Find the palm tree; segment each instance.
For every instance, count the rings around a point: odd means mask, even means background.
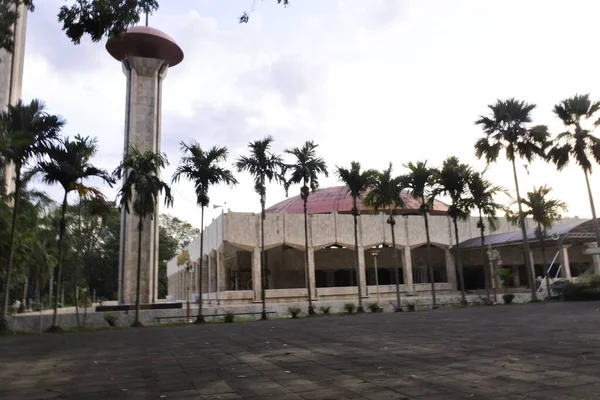
[[[138,254],[135,317],[132,327],[141,327],[142,325],[139,319],[140,302],[141,248],[144,223],[148,218],[153,219],[156,213],[159,194],[164,194],[164,203],[168,206],[172,205],[173,201],[170,188],[159,176],[161,171],[168,163],[166,155],[147,150],[143,153],[134,146],[129,146],[120,164],[112,174],[117,179],[124,179],[118,194],[120,201],[120,206],[127,214],[132,210],[138,217]]]
[[[431,284],[432,300],[432,304],[433,308],[437,308],[436,294],[435,289],[435,278],[432,259],[428,215],[430,209],[433,205],[435,193],[435,178],[438,174],[436,169],[428,166],[426,161],[419,161],[415,163],[410,162],[404,166],[410,171],[402,177],[402,183],[403,187],[409,189],[410,194],[420,202],[420,211],[423,216],[425,225],[426,237],[427,261]]]
[[[0,318],[0,333],[8,330],[7,314],[9,301],[9,292],[11,275],[14,259],[15,244],[17,232],[17,217],[19,213],[19,204],[22,188],[22,179],[23,169],[32,161],[38,159],[43,152],[44,147],[56,139],[64,123],[58,116],[46,114],[44,102],[38,100],[34,100],[27,104],[20,100],[16,105],[9,105],[8,110],[0,114],[0,155],[7,164],[12,163],[15,169],[14,188],[13,196],[14,204],[12,211],[9,245],[9,255],[4,278],[4,296]]]
[[[527,208],[524,214],[527,217],[531,217],[536,224],[535,234],[541,246],[542,258],[544,267],[542,273],[546,281],[548,297],[550,297],[550,285],[546,270],[548,267],[544,241],[547,236],[547,230],[552,228],[554,222],[561,219],[561,212],[567,212],[567,205],[562,201],[548,197],[552,189],[545,185],[538,188],[534,187],[533,191],[527,193],[527,198],[522,200],[523,205]]]
[[[457,157],[448,157],[444,162],[435,179],[437,184],[435,195],[447,195],[451,200],[451,204],[448,211],[453,222],[455,234],[457,266],[461,293],[461,304],[467,304],[465,292],[464,273],[463,269],[458,228],[458,219],[465,220],[469,215],[468,205],[465,200],[468,189],[468,183],[472,173],[471,169],[467,164],[461,163]]]
[[[373,183],[378,173],[376,170],[370,169],[365,171],[361,171],[361,166],[359,162],[352,161],[349,169],[336,166],[336,174],[339,180],[345,184],[352,198],[353,202],[352,212],[354,224],[355,252],[355,270],[357,278],[358,294],[358,307],[357,312],[364,313],[364,308],[362,302],[362,294],[359,261],[358,232],[358,217],[360,213],[358,209],[357,202],[365,193]]]
[[[494,197],[499,193],[503,191],[500,187],[494,185],[483,177],[483,173],[475,172],[470,175],[468,183],[469,195],[467,199],[468,207],[477,210],[479,218],[477,224],[480,231],[482,264],[484,268],[484,275],[487,303],[491,304],[490,292],[491,280],[490,269],[488,265],[489,261],[485,249],[485,232],[486,226],[483,217],[487,216],[489,226],[491,230],[495,230],[497,225],[497,211],[503,209],[502,205],[495,202]]]
[[[210,201],[208,193],[210,187],[222,183],[232,186],[238,183],[230,170],[219,166],[219,163],[227,161],[228,151],[226,147],[222,147],[214,146],[207,151],[203,150],[199,144],[193,140],[188,144],[181,142],[181,150],[184,155],[172,178],[173,183],[178,182],[182,176],[193,182],[195,187],[197,205],[201,207],[200,253],[200,257],[198,278],[199,298],[198,296],[199,310],[195,323],[201,323],[205,322],[202,309],[203,305],[202,293],[203,287],[202,265],[203,255],[204,208],[209,205]]]
[[[316,149],[318,145],[311,141],[307,141],[303,146],[285,150],[285,153],[289,154],[295,157],[295,163],[286,166],[286,170],[291,170],[291,175],[289,179],[285,181],[286,197],[292,184],[302,184],[300,191],[301,197],[303,201],[304,210],[305,258],[305,272],[309,306],[308,311],[309,315],[314,315],[315,311],[312,303],[311,284],[309,271],[308,236],[307,203],[310,191],[315,191],[319,186],[318,175],[323,174],[328,177],[327,165],[324,160],[316,155]]]
[[[64,191],[60,214],[57,272],[57,288],[55,296],[53,320],[49,331],[55,331],[60,330],[57,324],[57,314],[61,283],[61,276],[64,253],[63,245],[64,241],[66,224],[66,214],[68,203],[68,195],[75,190],[82,196],[104,197],[98,189],[84,185],[83,181],[93,178],[99,178],[111,186],[114,181],[107,172],[92,165],[90,161],[97,151],[97,139],[76,135],[73,141],[67,138],[56,143],[52,143],[47,147],[46,152],[48,159],[40,162],[31,170],[35,174],[41,174],[43,182],[50,185],[60,184]]]
[[[392,246],[394,253],[394,268],[397,304],[395,310],[397,313],[402,311],[399,285],[400,279],[399,273],[400,263],[398,257],[396,245],[394,228],[395,224],[394,211],[399,208],[403,208],[404,206],[401,196],[402,188],[402,177],[392,177],[392,164],[390,163],[388,169],[377,173],[370,185],[371,189],[364,199],[364,203],[376,213],[381,209],[388,211],[389,215],[387,222],[390,226],[392,242]]]
[[[522,207],[516,167],[516,157],[523,158],[529,163],[537,156],[544,158],[546,149],[549,144],[547,127],[541,125],[530,128],[526,125],[532,122],[531,113],[536,106],[511,98],[506,100],[499,100],[494,104],[488,106],[491,112],[491,116],[482,116],[474,123],[482,126],[485,136],[477,140],[474,146],[476,156],[480,158],[484,157],[488,163],[496,162],[502,150],[504,150],[506,158],[512,163],[513,175],[516,191],[519,216],[519,221],[521,228],[524,247],[525,261],[531,293],[532,301],[537,301],[536,290],[530,255],[530,250]]]
[[[250,150],[250,156],[240,156],[236,163],[234,164],[238,172],[247,171],[254,177],[254,190],[260,196],[261,212],[261,284],[262,309],[261,318],[267,320],[266,307],[266,300],[265,293],[267,288],[266,281],[266,265],[264,235],[264,221],[266,217],[265,211],[266,199],[266,182],[285,182],[285,166],[280,155],[276,154],[271,151],[271,146],[274,140],[270,135],[264,138],[247,144]]]
[[[555,144],[548,153],[549,159],[554,162],[560,171],[567,165],[571,158],[583,169],[588,193],[597,243],[600,247],[600,225],[597,219],[589,178],[592,171],[592,162],[600,163],[600,139],[592,134],[592,130],[583,128],[582,124],[596,117],[600,107],[600,101],[591,102],[589,94],[585,94],[566,99],[554,107],[554,113],[561,119],[567,130],[556,137]],[[594,122],[595,127],[600,125],[600,118]]]

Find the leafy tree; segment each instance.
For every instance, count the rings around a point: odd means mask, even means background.
[[[160,226],[168,237],[175,241],[176,250],[183,251],[194,238],[200,233],[200,229],[193,227],[191,223],[182,220],[169,214],[160,214]],[[173,257],[165,258],[166,259],[170,259]]]
[[[467,305],[465,293],[464,273],[463,269],[458,228],[458,219],[464,220],[469,217],[468,203],[466,201],[469,180],[472,173],[471,169],[467,164],[461,163],[457,157],[448,157],[443,163],[442,167],[435,176],[436,184],[435,195],[445,195],[451,198],[451,204],[448,211],[454,226],[456,245],[457,264],[461,294],[461,303]]]
[[[358,217],[360,213],[357,206],[358,200],[364,196],[366,192],[376,179],[378,172],[372,169],[361,171],[361,166],[359,162],[352,161],[349,169],[336,166],[336,174],[339,180],[346,185],[349,194],[351,195],[353,202],[352,212],[354,225],[355,251],[355,269],[357,278],[358,296],[358,305],[357,312],[364,313],[364,308],[362,302],[362,292],[360,275],[359,260],[358,235]]]
[[[420,202],[420,211],[423,216],[425,225],[426,239],[427,261],[431,284],[432,300],[433,308],[437,307],[435,287],[435,279],[432,259],[428,215],[434,202],[435,190],[435,177],[439,175],[438,171],[434,168],[428,166],[426,161],[419,161],[415,163],[410,162],[404,166],[410,171],[402,177],[402,187],[409,189],[410,194]]]
[[[124,32],[126,28],[139,22],[140,14],[153,12],[157,10],[159,5],[157,0],[75,0],[73,4],[61,6],[57,17],[63,26],[62,28],[73,43],[79,44],[83,36],[90,35],[93,42],[97,42],[106,37],[117,37]],[[12,28],[18,17],[18,13],[15,10],[14,5],[25,4],[29,11],[34,11],[34,5],[32,0],[0,0],[0,48],[12,53],[14,42]]]
[[[402,188],[402,177],[392,177],[392,164],[390,163],[388,169],[378,173],[374,176],[370,186],[371,189],[364,199],[364,203],[375,212],[382,210],[386,210],[389,215],[387,221],[391,230],[392,246],[394,253],[394,268],[397,304],[395,311],[398,312],[402,311],[400,292],[400,281],[399,272],[400,264],[396,245],[394,228],[395,224],[394,211],[399,208],[403,208],[404,206],[401,196]]]
[[[556,164],[558,170],[562,170],[572,158],[583,169],[591,208],[597,243],[600,247],[600,227],[596,214],[589,177],[592,172],[592,162],[600,163],[600,138],[593,135],[593,130],[581,125],[597,118],[600,107],[600,101],[591,102],[589,94],[585,94],[566,99],[554,106],[554,113],[561,119],[567,130],[557,136],[554,145],[548,153],[549,159]],[[594,126],[600,125],[600,118],[594,121]]]
[[[491,112],[491,116],[482,116],[474,123],[481,126],[485,134],[483,138],[478,139],[475,144],[475,153],[478,158],[484,157],[488,163],[496,162],[503,149],[507,159],[512,163],[513,175],[515,184],[520,223],[524,247],[524,257],[533,302],[537,300],[535,282],[531,263],[529,243],[523,214],[516,167],[516,157],[523,158],[529,163],[537,156],[545,159],[545,152],[549,144],[547,127],[540,125],[529,128],[528,124],[532,122],[531,113],[536,106],[511,98],[506,100],[499,100],[494,104],[488,106]]]
[[[567,212],[567,204],[559,200],[548,197],[552,189],[545,185],[526,193],[527,197],[521,201],[525,209],[522,214],[526,217],[531,217],[536,225],[535,234],[541,246],[543,265],[543,277],[547,278],[547,271],[548,265],[544,241],[547,237],[547,230],[553,227],[554,222],[561,219],[561,212]],[[549,297],[550,295],[550,280],[546,279],[547,291]],[[514,221],[519,221],[514,215],[511,219]]]
[[[46,114],[44,102],[38,100],[34,100],[27,104],[20,101],[15,105],[9,105],[7,111],[0,113],[0,144],[1,156],[8,162],[14,164],[15,172],[14,193],[12,193],[14,201],[11,216],[8,258],[5,270],[4,285],[4,296],[0,318],[0,333],[8,331],[8,322],[6,318],[9,304],[9,294],[11,271],[13,266],[15,245],[17,234],[17,218],[19,214],[20,198],[22,190],[22,179],[23,169],[32,161],[38,159],[45,152],[44,147],[56,139],[58,134],[64,123],[57,116]]]
[[[264,221],[266,217],[265,211],[266,197],[266,182],[272,182],[285,183],[285,166],[280,155],[276,154],[271,151],[271,146],[274,140],[271,136],[249,143],[250,156],[241,156],[234,165],[237,168],[238,172],[247,171],[254,177],[254,190],[260,196],[261,212],[261,276],[262,312],[261,319],[267,320],[266,307],[266,301],[265,292],[267,288],[266,281],[266,264],[264,240]]]
[[[57,289],[54,302],[54,314],[50,331],[60,330],[57,324],[57,318],[60,289],[62,283],[61,276],[64,253],[64,240],[66,229],[66,214],[68,203],[68,195],[72,192],[77,191],[81,197],[91,196],[89,197],[104,198],[97,188],[85,186],[83,182],[92,178],[98,178],[111,185],[114,181],[107,172],[94,166],[90,162],[97,151],[97,140],[77,135],[73,140],[66,138],[56,143],[51,143],[45,150],[49,160],[40,161],[33,169],[33,174],[41,174],[43,182],[50,185],[60,184],[64,191],[61,207],[58,245],[57,278]]]
[[[492,231],[496,229],[497,219],[496,215],[499,210],[503,209],[503,206],[495,201],[495,196],[499,193],[503,191],[500,187],[494,185],[483,177],[483,173],[475,172],[470,175],[468,183],[469,195],[467,201],[469,208],[477,210],[479,218],[477,224],[480,231],[482,264],[484,268],[484,274],[486,293],[486,298],[489,305],[491,303],[490,292],[491,280],[489,262],[485,248],[485,232],[486,226],[483,217],[487,215],[488,224]]]
[[[134,146],[129,146],[120,165],[113,171],[113,176],[119,180],[123,179],[122,186],[119,191],[120,206],[128,215],[132,210],[138,217],[138,255],[136,297],[136,307],[133,327],[142,327],[139,317],[140,303],[141,248],[144,223],[148,218],[153,219],[156,211],[159,195],[163,194],[165,205],[170,206],[173,202],[170,187],[160,179],[160,172],[168,163],[165,155],[148,150],[143,153]]]
[[[287,195],[291,184],[302,184],[300,191],[303,202],[304,218],[305,250],[305,273],[309,304],[308,311],[310,315],[316,314],[312,302],[311,286],[308,262],[308,233],[307,210],[307,202],[311,191],[315,191],[319,186],[318,175],[321,174],[328,176],[327,165],[323,158],[317,156],[316,151],[317,145],[311,141],[307,141],[303,146],[285,150],[285,153],[289,154],[295,157],[294,163],[286,166],[286,170],[291,171],[291,175],[284,185]]]
[[[219,164],[226,161],[228,153],[226,147],[213,147],[207,151],[203,150],[197,142],[191,140],[190,144],[181,143],[181,150],[184,155],[179,166],[176,170],[172,179],[173,183],[178,182],[182,176],[185,177],[194,183],[197,203],[201,209],[200,254],[198,266],[199,270],[198,277],[198,283],[199,297],[198,295],[199,309],[195,323],[201,323],[205,322],[203,314],[203,279],[202,275],[203,267],[203,244],[204,222],[204,209],[208,206],[210,201],[208,194],[209,187],[222,183],[232,186],[238,183],[230,170],[222,167]]]

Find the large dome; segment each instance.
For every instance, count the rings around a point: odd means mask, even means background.
[[[352,209],[352,198],[349,194],[346,185],[320,189],[310,194],[307,204],[307,212],[310,214],[330,213],[334,211],[341,213],[350,213]],[[293,214],[299,214],[303,213],[303,202],[299,194],[274,205],[265,210],[266,212],[273,213],[284,211]],[[419,214],[419,202],[406,191],[402,192],[401,197],[405,207],[394,212],[397,214]],[[437,215],[446,215],[448,210],[448,205],[436,200],[430,214]],[[359,200],[358,207],[360,211],[366,212],[370,210]]]

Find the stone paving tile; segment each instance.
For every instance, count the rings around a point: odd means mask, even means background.
[[[275,399],[279,400],[360,399],[448,400],[461,399],[533,400],[538,399],[591,399],[600,397],[600,303],[555,303],[539,305],[443,310],[433,312],[367,315],[248,323],[160,328],[35,336],[0,337],[0,399],[89,399]]]

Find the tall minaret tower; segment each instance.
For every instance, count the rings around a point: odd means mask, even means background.
[[[14,39],[14,50],[12,54],[0,49],[0,112],[6,111],[9,104],[14,106],[21,97],[26,34],[27,8],[22,4],[19,8],[19,17],[13,27]],[[8,193],[14,191],[14,167],[9,165],[0,172],[3,175]]]
[[[130,144],[135,146],[142,152],[149,150],[160,153],[161,145],[161,110],[162,82],[166,77],[168,69],[180,63],[184,56],[180,47],[166,34],[156,29],[145,27],[130,27],[121,38],[109,40],[106,45],[107,51],[122,64],[123,71],[127,78],[125,129],[125,150]],[[122,212],[119,275],[119,303],[124,304],[134,304],[136,295],[136,280],[138,253],[138,218],[134,213],[129,214]],[[144,222],[144,231],[142,235],[142,247],[140,290],[140,303],[155,303],[158,292],[158,253],[159,217],[158,210],[153,219]]]

